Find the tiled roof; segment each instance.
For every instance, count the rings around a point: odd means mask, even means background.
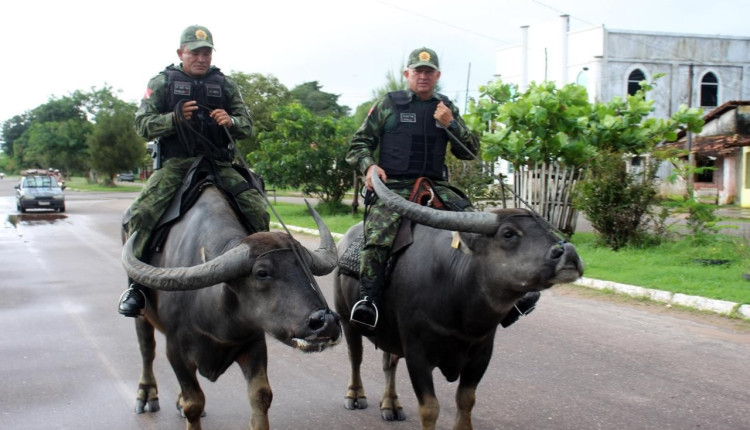
[[[736,152],[739,147],[750,146],[750,135],[744,134],[732,134],[730,135],[700,136],[694,135],[692,139],[692,152],[702,155],[719,155],[728,154]],[[739,106],[746,106],[750,105],[750,100],[744,100],[742,101],[730,101],[721,105],[704,115],[704,119],[705,123],[715,120],[728,111],[735,109]],[[661,146],[665,148],[679,148],[686,149],[687,142],[686,131],[681,131],[678,135],[678,140],[674,142],[670,142]]]

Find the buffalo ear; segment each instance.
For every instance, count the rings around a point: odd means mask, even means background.
[[[486,240],[485,238],[486,236],[482,234],[465,232],[454,232],[453,235],[452,247],[459,249],[466,254],[470,255],[474,254],[474,250],[479,249],[481,241]]]

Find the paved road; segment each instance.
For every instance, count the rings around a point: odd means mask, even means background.
[[[641,303],[621,303],[575,288],[557,287],[545,293],[537,311],[497,336],[493,361],[479,388],[473,423],[477,429],[750,429],[750,371],[750,328]],[[4,221],[0,234],[0,381],[0,429],[180,429],[185,425],[171,405],[177,395],[176,381],[163,354],[163,338],[157,337],[159,348],[156,371],[160,384],[162,412],[137,416],[132,410],[140,366],[132,321],[116,314],[115,305],[126,279],[119,262],[118,222],[121,212],[130,202],[133,195],[68,193],[68,213],[17,215],[7,182],[0,181],[0,215]],[[343,399],[348,377],[345,344],[319,354],[302,354],[271,340],[269,377],[275,394],[270,416],[273,429],[419,429],[415,400],[403,365],[397,382],[408,418],[404,423],[383,423],[375,406],[383,387],[378,351],[370,346],[365,351],[364,381],[372,407],[364,411],[344,411]],[[205,429],[244,429],[249,415],[243,380],[235,365],[215,383],[201,380],[208,400]],[[438,429],[450,429],[455,411],[452,398],[456,384],[449,384],[436,372],[436,387],[442,408]],[[318,280],[330,302],[331,276]],[[315,239],[299,236],[307,246],[313,246]]]

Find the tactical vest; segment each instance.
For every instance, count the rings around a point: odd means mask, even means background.
[[[433,179],[443,180],[443,169],[448,139],[447,135],[434,117],[434,113],[439,100],[435,99],[427,103],[414,105],[411,101],[408,93],[404,91],[398,91],[387,94],[393,105],[393,115],[395,115],[395,126],[393,130],[387,131],[381,136],[380,153],[378,165],[384,169],[389,178],[396,179],[412,179],[424,176]]]
[[[164,159],[175,157],[191,157],[201,155],[205,155],[220,161],[229,161],[233,160],[233,153],[229,146],[231,142],[226,132],[209,115],[211,110],[219,108],[224,109],[231,115],[224,85],[226,76],[216,68],[212,67],[205,76],[198,79],[189,76],[179,69],[173,66],[169,66],[163,72],[167,77],[167,95],[161,112],[168,112],[173,111],[176,105],[183,100],[196,100],[200,108],[194,114],[189,122],[192,129],[198,132],[205,140],[197,136],[190,137],[194,145],[187,142],[180,142],[177,133],[160,139],[161,149]]]

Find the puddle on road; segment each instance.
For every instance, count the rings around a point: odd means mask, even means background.
[[[19,225],[27,226],[44,225],[51,225],[61,220],[67,219],[67,215],[56,213],[49,213],[39,212],[41,213],[36,213],[14,214],[8,215],[5,222],[6,226],[10,226],[17,229]]]

